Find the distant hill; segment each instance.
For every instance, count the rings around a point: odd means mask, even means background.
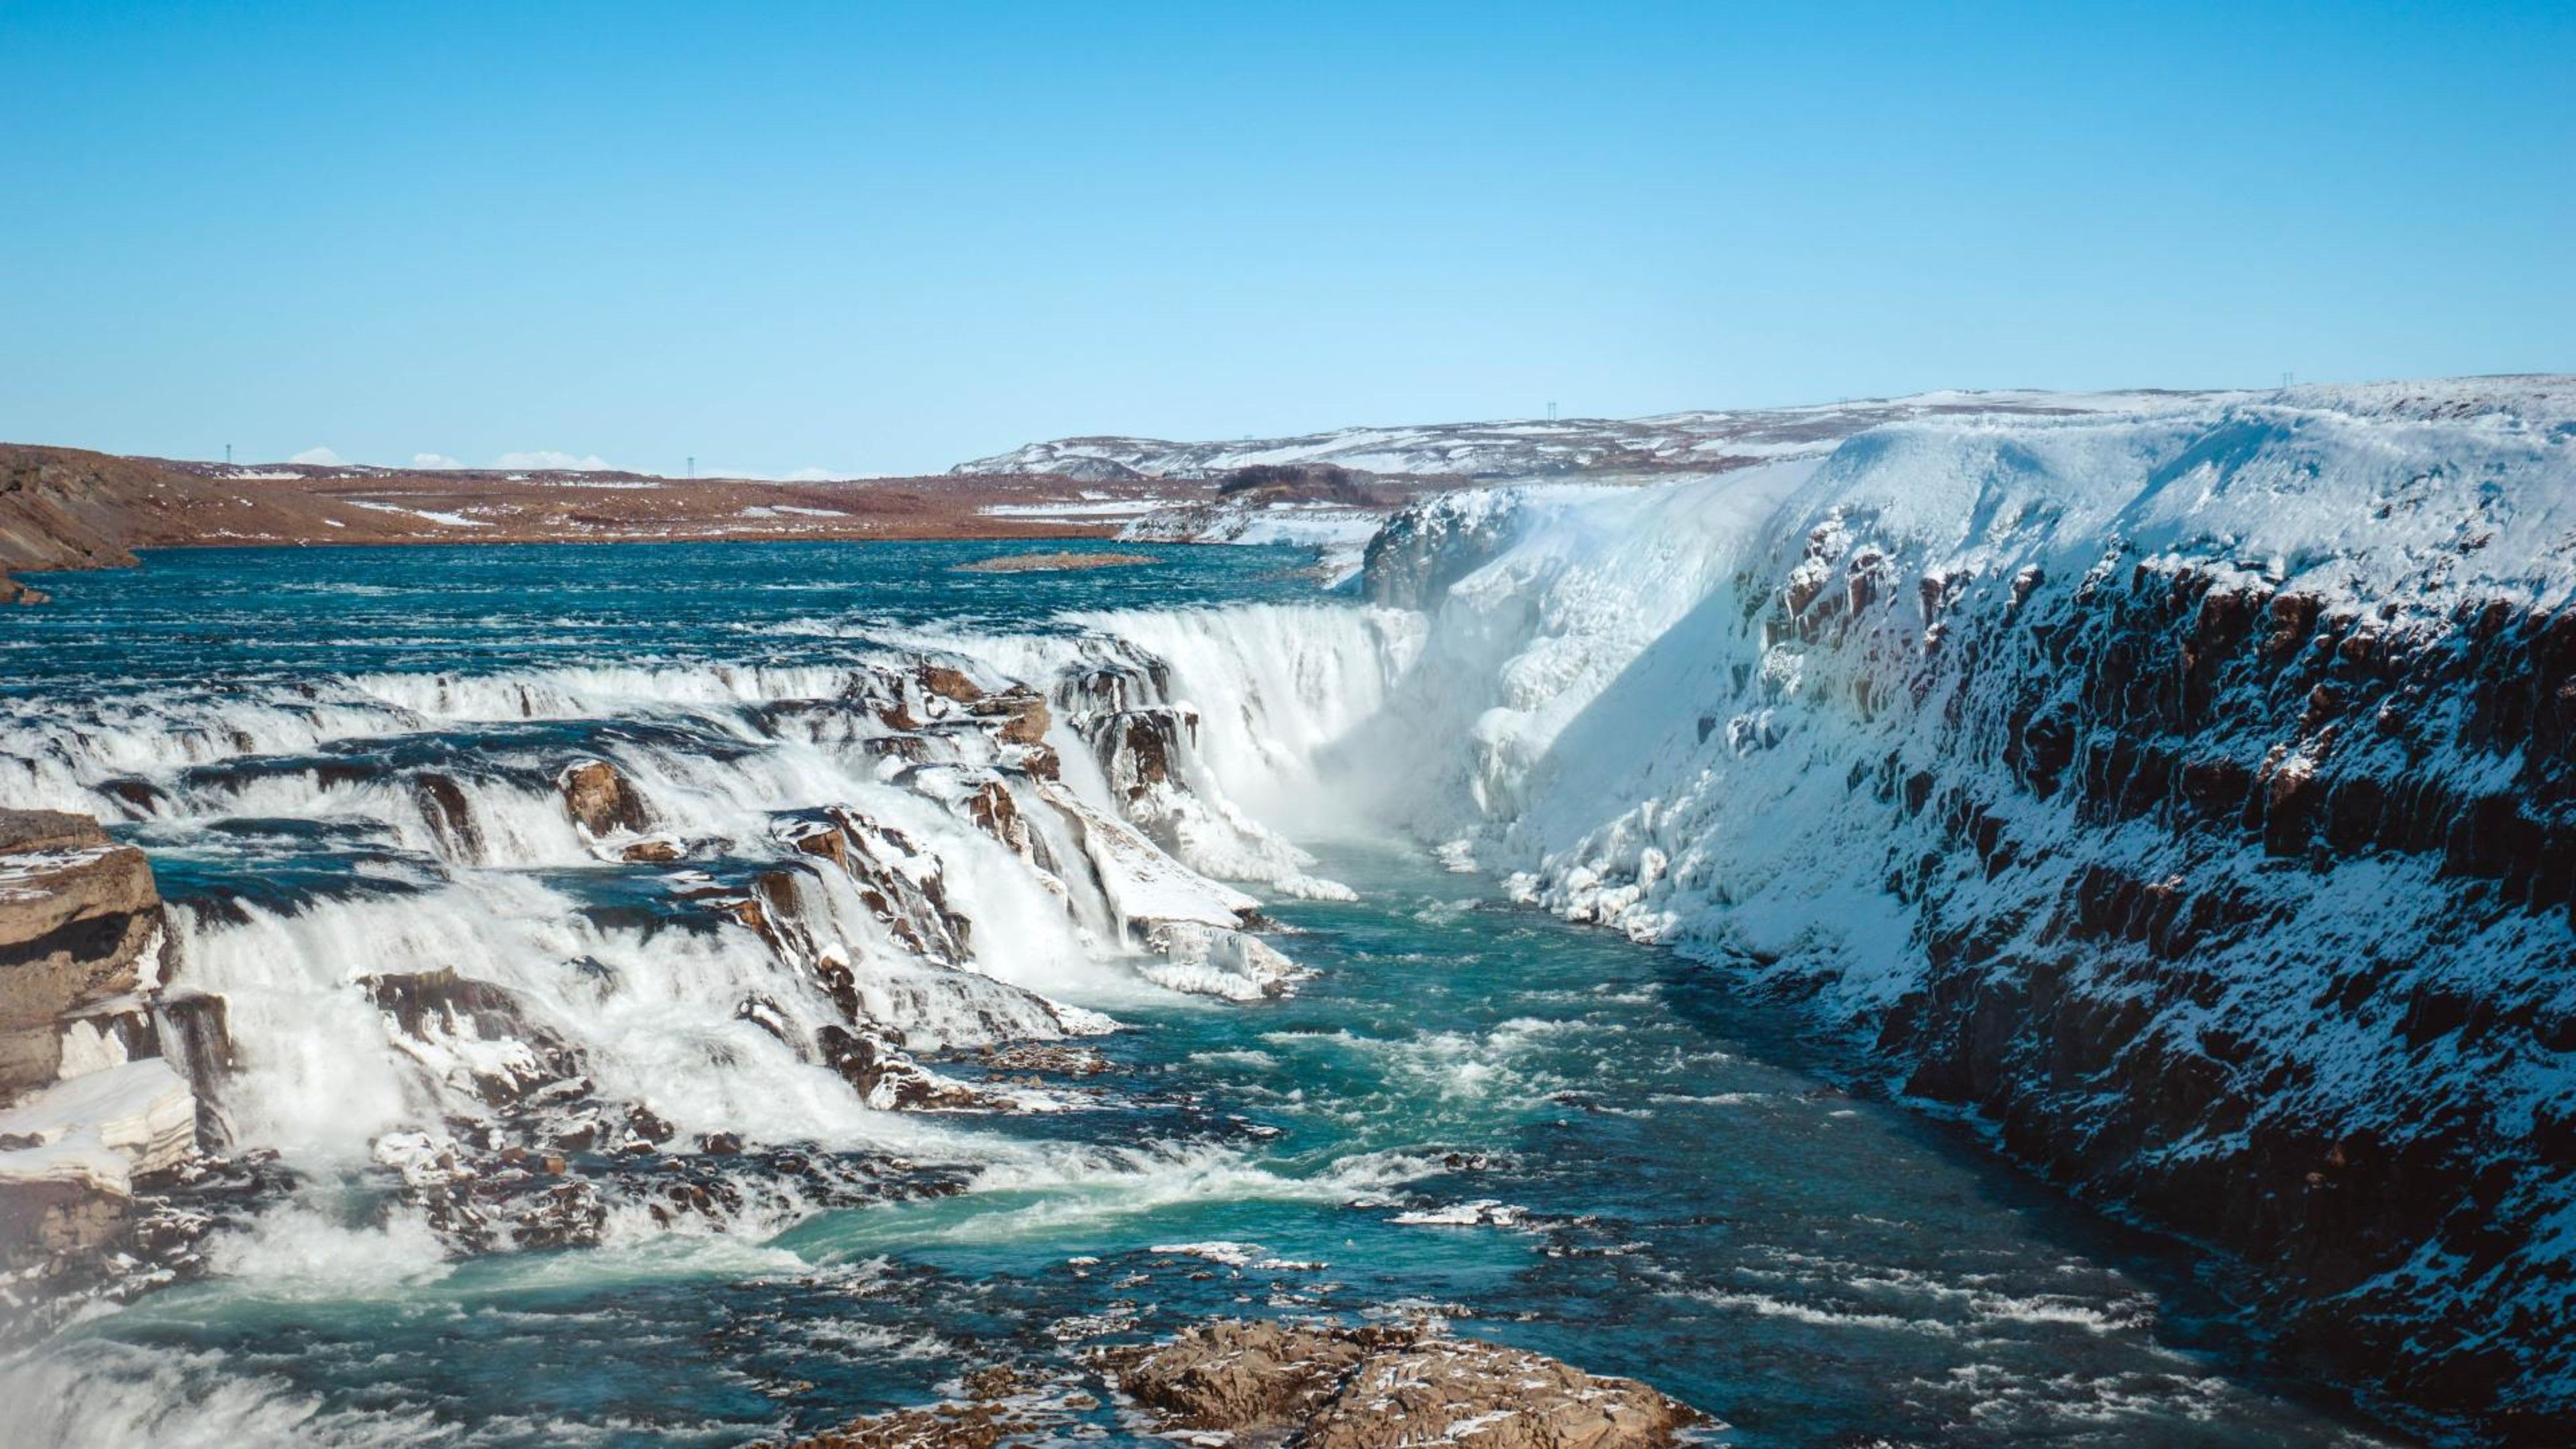
[[[2026,391],[1942,392],[1802,407],[1684,412],[1629,420],[1571,419],[1358,427],[1279,438],[1186,442],[1123,436],[1082,436],[1037,443],[956,466],[958,475],[1051,474],[1087,481],[1219,478],[1245,468],[1273,465],[1330,465],[1370,474],[1491,480],[1659,472],[1707,472],[1825,451],[1841,439],[1881,423],[1933,416],[1984,413],[2031,415],[2158,411],[2214,396],[2208,393],[2141,390],[2085,394]]]
[[[791,483],[738,479],[676,479],[612,472],[393,469],[360,465],[231,465],[126,457],[48,446],[0,444],[0,602],[40,602],[44,594],[8,577],[13,572],[131,566],[138,548],[186,546],[616,541],[1099,537],[1114,530],[1109,518],[1050,513],[1078,492],[1070,480],[1048,477],[881,479]]]

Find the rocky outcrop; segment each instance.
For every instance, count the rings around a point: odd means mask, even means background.
[[[1433,1325],[1351,1328],[1334,1325],[1221,1320],[1195,1325],[1164,1342],[1093,1349],[1087,1359],[1149,1421],[1152,1432],[1184,1443],[1292,1446],[1315,1449],[1396,1449],[1407,1445],[1452,1444],[1475,1449],[1647,1449],[1673,1443],[1682,1431],[1708,1422],[1706,1416],[1632,1379],[1594,1376],[1549,1357],[1484,1341],[1450,1337]],[[794,1442],[788,1449],[985,1449],[1004,1441],[1097,1435],[1075,1421],[1103,1407],[1091,1391],[1071,1379],[1031,1382],[1007,1366],[994,1366],[966,1375],[964,1401],[878,1413]]]
[[[369,977],[361,983],[371,1002],[384,1014],[388,1040],[450,1088],[491,1108],[509,1110],[542,1096],[569,1096],[587,1089],[579,1051],[549,1028],[531,1020],[516,996],[496,985],[463,977],[449,969],[433,972]]]
[[[160,984],[162,929],[159,897],[142,851],[112,844],[92,819],[54,812],[0,810],[0,1103],[52,1082],[61,1073],[67,1019],[81,1009]]]
[[[784,839],[795,849],[833,864],[859,884],[862,900],[908,949],[926,959],[952,965],[967,959],[973,924],[948,904],[944,863],[909,834],[849,807],[828,807],[817,819],[797,821],[784,829]]]
[[[1307,873],[1314,857],[1236,808],[1199,757],[1202,720],[1197,708],[1176,694],[1170,663],[1147,650],[1122,643],[1102,643],[1093,658],[1061,675],[1055,693],[1056,715],[1064,729],[1085,743],[1098,767],[1120,818],[1177,860],[1214,878],[1256,881],[1302,898],[1349,899],[1348,888]],[[1139,912],[1148,928],[1163,912]]]
[[[982,719],[999,720],[998,738],[1005,744],[1023,746],[1041,746],[1052,721],[1045,698],[1036,691],[1022,686],[975,699],[970,704],[971,712]]]
[[[166,476],[148,465],[70,450],[0,446],[0,603],[41,603],[46,595],[9,579],[9,569],[67,569],[130,566],[136,561],[128,548],[120,512]]]
[[[26,1325],[50,1315],[67,1294],[169,1270],[206,1226],[204,1217],[138,1204],[147,1190],[167,1187],[198,1163],[199,1147],[222,1136],[209,1094],[231,1058],[220,1003],[196,995],[163,996],[166,940],[162,904],[143,853],[111,841],[93,819],[64,813],[0,810],[0,1299],[30,1306]],[[137,1246],[156,1251],[163,1261],[149,1270],[126,1253]]]
[[[1495,1449],[1609,1449],[1665,1444],[1705,1416],[1632,1379],[1598,1378],[1546,1356],[1418,1328],[1301,1327],[1270,1322],[1222,1321],[1191,1328],[1165,1344],[1105,1350],[1098,1355],[1122,1391],[1152,1413],[1166,1432],[1214,1432],[1325,1449],[1391,1449],[1406,1444],[1451,1443]]]
[[[1516,541],[1527,520],[1519,493],[1508,490],[1478,490],[1420,499],[1397,513],[1368,541],[1359,587],[1368,602],[1384,607],[1435,609],[1456,582],[1498,557]]]
[[[852,1029],[827,1024],[818,1034],[816,1045],[823,1061],[850,1083],[870,1105],[885,1110],[976,1109],[998,1105],[995,1099],[923,1067],[903,1051],[900,1035],[883,1029]]]
[[[414,803],[447,859],[470,863],[482,858],[481,832],[464,789],[454,777],[443,773],[422,771],[411,784]]]
[[[650,828],[652,817],[640,793],[615,766],[604,760],[591,759],[577,762],[565,768],[557,780],[570,818],[596,838],[622,833],[639,833]]]

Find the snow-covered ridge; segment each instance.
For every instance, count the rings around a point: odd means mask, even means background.
[[[1950,391],[1790,408],[1694,411],[1628,420],[1592,419],[1532,420],[1351,428],[1280,438],[1192,442],[1116,436],[1088,436],[1040,442],[954,467],[955,475],[1059,474],[1085,480],[1206,479],[1258,465],[1327,464],[1375,474],[1496,479],[1583,474],[1712,471],[1789,458],[1819,456],[1853,433],[1885,423],[1917,418],[1985,414],[2048,416],[2160,410],[2240,395],[2163,392],[2060,393],[2009,390],[1984,392]]]
[[[1381,537],[1372,570],[1401,562],[1435,586],[1419,647],[1340,669],[1385,668],[1376,710],[1331,712],[1307,792],[1504,870],[1524,900],[1768,978],[1812,997],[1824,1021],[1878,1042],[1895,1085],[1992,1120],[2006,1147],[2089,1192],[2242,1253],[2263,1274],[2282,1351],[2375,1389],[2433,1430],[2562,1440],[2576,1424],[2576,980],[2576,380],[2542,376],[2311,389],[2083,416],[1917,416],[1858,435],[1830,453],[1647,488],[1550,487],[1427,499]],[[1194,701],[1277,697],[1227,653],[1156,641]]]

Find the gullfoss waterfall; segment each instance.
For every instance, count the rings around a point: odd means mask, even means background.
[[[2361,1442],[2366,1430],[2252,1377],[2259,1364],[2355,1385],[2439,1432],[2483,1398],[2535,1424],[2567,1412],[2548,1337],[2563,1189],[2516,1125],[2567,1120],[2552,959],[2568,933],[2549,837],[2565,739],[2477,715],[2479,668],[2545,628],[2567,585],[2547,519],[2497,528],[2570,444],[2549,396],[2425,417],[2398,399],[2330,396],[2143,418],[1921,423],[1865,435],[1832,456],[1662,486],[1445,496],[1401,517],[1372,549],[1371,607],[1314,597],[1290,549],[1156,549],[1157,566],[1076,575],[955,573],[993,547],[858,545],[197,553],[58,585],[58,608],[19,637],[0,770],[17,802],[95,813],[148,853],[169,911],[162,1003],[219,1000],[223,1046],[183,1059],[217,1151],[140,1207],[173,1246],[13,1352],[4,1374],[37,1442],[733,1442],[935,1396],[970,1361],[1079,1381],[1081,1346],[1224,1313],[1448,1313],[1487,1336],[1640,1376],[1727,1419],[1726,1443],[1898,1438]],[[2232,1266],[2387,1179],[2452,1170],[2407,1130],[2421,1107],[2472,1136],[2521,1241],[2468,1243],[2424,1192],[2389,1194],[2361,1252],[2248,1278]],[[2504,845],[2410,842],[2392,807],[2355,826],[2344,792],[2407,747],[2465,803],[2531,780]],[[2204,1253],[2114,1228],[1991,1160],[1978,1136],[1879,1101],[1878,1086],[1971,1108],[2005,1149],[2218,1246]],[[2362,893],[2414,912],[2413,966],[2367,976],[2325,916]],[[2426,999],[2504,1020],[2443,1037],[2459,1067],[2373,1117],[2365,1088],[2440,1033]],[[2235,1241],[2186,1210],[2237,1170],[2266,1189]],[[2372,729],[2411,685],[2466,680],[2469,705]],[[2389,1334],[2338,1360],[2316,1339],[2371,1296]],[[2407,1287],[2447,1254],[2480,1266],[2447,1301]],[[2197,748],[2222,697],[2238,732]]]

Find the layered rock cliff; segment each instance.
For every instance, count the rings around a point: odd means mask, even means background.
[[[183,1215],[153,1216],[149,1194],[174,1184],[199,1151],[223,1135],[209,1095],[229,1056],[220,1002],[171,989],[164,909],[143,852],[111,842],[93,819],[61,812],[0,810],[0,1302],[29,1304],[117,1273],[109,1256],[148,1246],[167,1265],[194,1235]]]

